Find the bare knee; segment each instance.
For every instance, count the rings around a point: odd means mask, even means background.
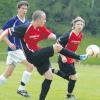
[[[70,74],[69,79],[73,80],[77,80],[77,78],[78,78],[76,74],[75,75],[71,75]]]
[[[33,65],[26,60],[23,61],[23,62],[26,66],[26,68],[28,72],[32,72],[32,71],[34,67]]]
[[[52,80],[53,79],[53,75],[51,69],[49,69],[46,73],[45,71],[44,77],[49,80]]]
[[[10,64],[5,71],[4,74],[5,77],[8,78],[11,76],[15,67],[15,65],[14,64]]]

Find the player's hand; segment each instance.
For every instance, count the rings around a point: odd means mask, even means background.
[[[75,59],[74,60],[75,62],[79,63],[80,61],[81,60]]]
[[[64,55],[62,58],[62,62],[65,63],[67,62],[66,57]]]
[[[86,60],[88,57],[88,55],[86,54],[82,54],[81,56],[80,54],[80,58],[81,62],[82,60]]]
[[[16,46],[12,43],[10,43],[9,46],[12,50],[16,50]]]

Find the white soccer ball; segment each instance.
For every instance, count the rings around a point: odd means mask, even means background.
[[[100,54],[100,48],[96,45],[89,45],[86,49],[86,54],[89,56],[98,57]]]

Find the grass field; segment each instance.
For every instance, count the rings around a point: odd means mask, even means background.
[[[100,100],[100,66],[98,65],[81,65],[77,64],[77,68],[79,79],[77,82],[74,92],[74,93],[77,97],[77,100]],[[31,94],[31,98],[25,98],[17,94],[16,91],[19,85],[21,78],[22,73],[24,69],[24,66],[22,64],[18,64],[16,68],[12,76],[13,77],[10,77],[6,84],[2,86],[0,86],[0,100],[38,100],[38,96],[40,92],[41,84],[43,80],[43,77],[39,75],[35,68],[32,74],[32,76],[29,83],[28,82],[26,89],[27,87],[28,92]],[[51,88],[46,99],[47,100],[68,100],[66,99],[65,99],[67,83],[67,81],[66,81],[61,78],[54,75],[54,79],[52,83]],[[4,62],[0,62],[0,73],[2,73],[4,71],[5,67],[6,66]],[[55,63],[53,63],[51,64],[57,68],[57,64]]]

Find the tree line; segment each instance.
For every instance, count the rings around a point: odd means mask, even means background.
[[[33,12],[34,11],[38,9],[44,10],[46,12],[47,16],[47,26],[53,30],[56,34],[61,34],[65,32],[70,30],[71,28],[71,23],[72,19],[76,17],[76,16],[80,16],[84,18],[86,22],[85,30],[85,34],[98,35],[99,35],[100,31],[100,8],[99,3],[100,5],[100,0],[28,0],[30,5],[27,16],[31,21],[31,16]],[[2,25],[11,17],[15,15],[16,15],[16,3],[21,0],[4,0],[0,1],[0,26],[2,29]]]

